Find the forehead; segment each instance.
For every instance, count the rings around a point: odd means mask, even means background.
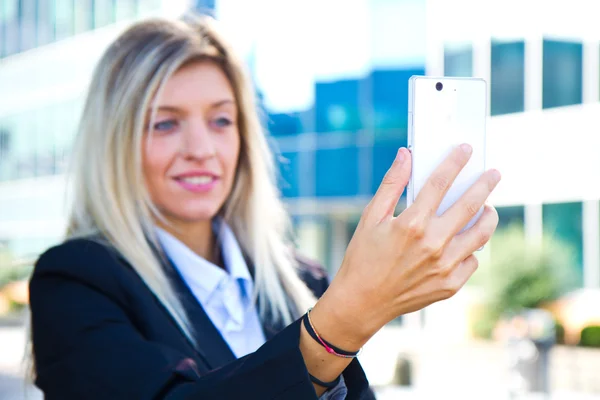
[[[234,93],[230,83],[227,77],[220,67],[214,63],[209,61],[200,61],[188,64],[181,68],[170,77],[166,82],[163,88],[160,98],[158,99],[158,105],[166,103],[179,107],[187,105],[202,104],[212,104],[226,100],[235,100]]]

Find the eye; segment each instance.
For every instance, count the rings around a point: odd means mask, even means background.
[[[213,123],[214,123],[216,127],[221,128],[227,127],[233,124],[233,122],[230,118],[226,117],[218,117],[220,118],[216,118]]]
[[[177,121],[173,119],[169,119],[169,120],[160,121],[154,124],[153,129],[153,130],[161,132],[167,132],[171,131],[177,127],[178,125]]]

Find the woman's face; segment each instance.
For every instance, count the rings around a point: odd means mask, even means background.
[[[237,108],[233,90],[226,76],[218,66],[210,62],[197,62],[183,67],[168,80],[157,103],[157,113],[152,125],[148,125],[143,161],[145,179],[152,201],[169,221],[176,224],[186,224],[209,220],[214,217],[226,200],[232,188],[240,149],[240,137],[238,131]]]

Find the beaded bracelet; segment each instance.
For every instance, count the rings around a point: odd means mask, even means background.
[[[325,348],[328,353],[344,358],[354,358],[358,356],[362,350],[362,348],[355,352],[350,352],[340,349],[337,347],[321,338],[314,327],[310,318],[310,312],[313,310],[310,308],[303,319],[304,326],[311,337]]]

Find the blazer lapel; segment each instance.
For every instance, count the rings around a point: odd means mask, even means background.
[[[194,330],[193,334],[196,340],[193,344],[196,350],[205,360],[209,365],[210,368],[217,368],[235,360],[236,357],[201,305],[191,291],[177,270],[168,259],[163,264],[169,278],[180,299]]]

